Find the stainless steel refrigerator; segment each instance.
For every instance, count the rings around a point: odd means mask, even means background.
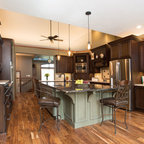
[[[118,59],[120,60],[116,60],[110,61],[109,65],[110,71],[110,79],[111,85],[116,85],[117,82],[123,80],[127,80],[131,81],[132,80],[131,67],[131,59]],[[131,90],[130,88],[129,95],[129,103],[128,108],[129,110],[133,109],[131,107],[132,102],[130,101],[132,100],[131,95]]]

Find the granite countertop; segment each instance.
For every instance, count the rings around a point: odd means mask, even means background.
[[[134,86],[143,87],[144,87],[144,84],[134,84]]]
[[[5,84],[9,83],[9,80],[0,80],[0,85],[7,85]]]
[[[101,84],[106,85],[110,85],[110,83],[108,82],[104,82],[94,81],[90,81],[90,83]]]
[[[82,92],[86,92],[90,91],[88,92],[97,91],[107,91],[114,90],[118,89],[115,87],[109,86],[111,85],[96,84],[76,84],[73,82],[41,82],[42,84],[47,85],[57,90],[63,91],[63,92],[67,93]]]

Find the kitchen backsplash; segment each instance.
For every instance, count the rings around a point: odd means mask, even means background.
[[[55,76],[55,81],[64,81],[64,74],[56,73]],[[69,73],[65,73],[65,77],[67,81],[70,81],[71,79],[71,74]]]
[[[105,67],[107,68],[102,68],[100,69],[100,73],[96,73],[94,74],[94,78],[98,79],[96,80],[102,82],[104,81],[109,82],[110,80],[110,78],[109,67]]]

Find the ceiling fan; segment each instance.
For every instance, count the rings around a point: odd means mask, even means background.
[[[62,39],[58,39],[59,36],[57,35],[52,36],[52,21],[50,19],[50,36],[46,36],[42,35],[40,36],[46,39],[39,40],[41,41],[50,40],[53,44],[53,41],[64,41]]]

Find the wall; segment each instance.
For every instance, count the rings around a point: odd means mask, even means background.
[[[16,56],[16,71],[21,71],[21,77],[26,77],[26,75],[30,75],[31,78],[32,76],[32,57],[22,56]]]
[[[36,54],[43,55],[47,55],[51,56],[56,55],[58,54],[58,50],[56,49],[45,48],[39,47],[24,46],[21,46],[15,45],[15,52],[17,53],[21,53]],[[61,55],[67,55],[67,51],[65,50],[60,50],[59,53]]]
[[[108,43],[115,40],[119,39],[121,37],[119,37],[112,35],[100,32],[96,31],[92,31],[92,48],[95,48]]]

